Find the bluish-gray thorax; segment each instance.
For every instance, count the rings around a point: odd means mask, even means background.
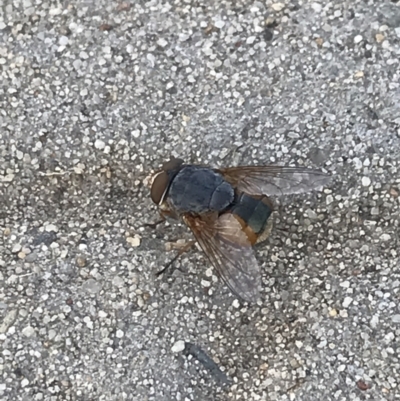
[[[215,211],[220,212],[227,208],[233,202],[234,196],[234,189],[229,183],[225,181],[222,175],[216,172],[211,169],[197,166],[188,165],[183,167],[176,175],[173,179],[169,189],[168,197],[169,201],[178,213],[185,213],[190,212],[199,214],[211,211]]]

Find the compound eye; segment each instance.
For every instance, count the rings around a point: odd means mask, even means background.
[[[160,204],[163,199],[169,184],[169,179],[168,175],[165,171],[161,171],[154,177],[151,189],[151,198],[154,203],[158,205]]]

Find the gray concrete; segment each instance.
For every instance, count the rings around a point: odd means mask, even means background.
[[[331,2],[289,1],[131,1],[68,1],[0,0],[0,232],[0,400],[399,400],[400,272],[399,262],[400,162],[400,4],[393,1],[339,0]],[[154,275],[175,253],[165,251],[166,242],[192,238],[185,226],[171,223],[153,230],[143,224],[157,220],[157,211],[149,200],[148,177],[170,154],[214,165],[276,162],[321,167],[336,177],[325,191],[280,199],[273,233],[267,244],[256,252],[263,271],[263,294],[258,306],[241,306],[218,279],[201,252],[194,250],[182,257],[172,272],[158,279]],[[191,354],[183,349],[185,342],[191,343]]]

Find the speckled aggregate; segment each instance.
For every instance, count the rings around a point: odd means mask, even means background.
[[[184,400],[397,400],[400,396],[400,264],[399,259],[400,177],[400,4],[394,1],[353,0],[319,1],[104,1],[0,0],[0,327],[0,400],[116,400],[155,401]],[[157,279],[155,275],[174,255],[164,250],[165,243],[192,236],[182,225],[169,223],[154,230],[144,225],[158,219],[147,188],[148,176],[172,154],[188,161],[214,165],[283,163],[323,168],[334,176],[332,184],[321,192],[279,199],[272,235],[267,244],[256,251],[263,272],[263,293],[257,306],[240,305],[216,276],[202,253],[194,250],[182,256],[171,271]],[[195,344],[218,365],[231,384],[225,387],[195,358],[182,352],[186,343]]]

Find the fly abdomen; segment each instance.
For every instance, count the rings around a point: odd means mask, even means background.
[[[269,224],[268,220],[273,210],[272,205],[268,198],[265,196],[252,196],[242,193],[237,198],[230,209],[230,212],[234,214],[241,224],[248,237],[251,244],[253,245],[258,242],[264,241],[267,237],[271,228]]]

